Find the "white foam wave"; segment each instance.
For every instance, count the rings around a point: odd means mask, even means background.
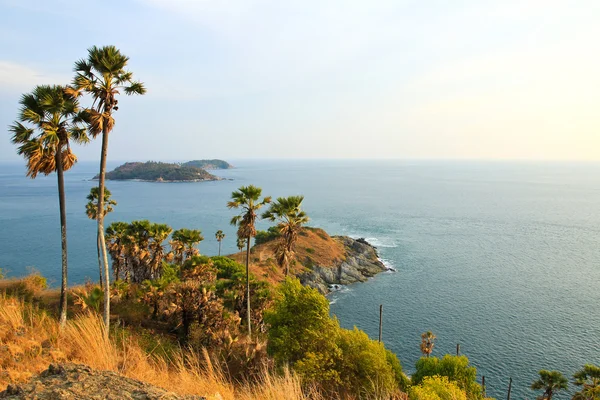
[[[397,270],[396,268],[390,261],[385,259],[379,258],[379,259],[386,268],[388,272],[397,272]]]
[[[396,248],[398,245],[391,239],[387,239],[389,238],[382,239],[373,237],[372,237],[365,238],[366,241],[376,247],[387,248]]]

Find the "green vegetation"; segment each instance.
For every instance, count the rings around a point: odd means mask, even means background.
[[[340,328],[337,320],[329,318],[329,302],[314,289],[302,286],[298,280],[289,278],[279,287],[278,296],[272,309],[266,313],[265,319],[269,327],[268,334],[268,351],[278,365],[290,365],[307,380],[317,382],[332,393],[359,394],[368,398],[387,398],[401,387],[405,386],[408,381],[403,375],[400,364],[395,355],[387,351],[381,343],[369,339],[367,335],[357,329],[347,330]]]
[[[531,384],[531,389],[536,390],[544,390],[543,395],[537,397],[537,399],[546,399],[551,400],[554,395],[557,392],[564,389],[567,389],[568,385],[568,381],[566,377],[562,376],[564,375],[558,371],[539,370],[539,379],[535,381]]]
[[[217,180],[220,179],[200,168],[182,166],[175,163],[168,163],[148,161],[144,163],[140,162],[129,162],[122,165],[111,171],[106,174],[106,179],[113,180],[132,180],[134,179],[148,181],[173,181],[177,182]]]
[[[255,238],[255,244],[258,245],[266,243],[271,241],[280,237],[281,235],[278,228],[275,226],[271,226],[273,227],[269,227],[267,231],[257,231]]]
[[[481,386],[476,381],[476,368],[469,365],[469,359],[465,356],[459,356],[445,355],[441,360],[436,357],[423,357],[416,362],[416,370],[412,377],[412,385],[419,385],[427,377],[439,376],[446,377],[451,381],[458,385],[466,393],[467,399],[471,400],[483,398]]]
[[[224,160],[214,159],[205,159],[203,160],[194,160],[186,162],[180,165],[187,167],[192,167],[199,168],[207,170],[208,169],[212,170],[221,169],[229,169],[234,167]]]
[[[444,376],[439,376],[426,376],[419,385],[412,386],[409,391],[409,400],[467,400],[466,393],[457,385]]]
[[[80,108],[77,98],[68,92],[64,86],[38,86],[30,93],[23,95],[20,101],[21,108],[18,119],[9,129],[13,133],[12,143],[18,146],[17,152],[27,160],[27,175],[33,179],[40,173],[48,175],[56,171],[58,182],[62,259],[62,267],[60,313],[60,324],[64,327],[67,317],[67,289],[68,269],[67,246],[67,232],[64,179],[64,172],[70,169],[75,163],[77,158],[70,148],[70,142],[84,143],[88,141],[87,132],[83,124],[86,120],[86,116]]]
[[[575,379],[574,384],[582,388],[577,393],[573,396],[573,400],[600,400],[600,367],[592,364],[586,364],[583,368],[576,372],[572,377]]]
[[[278,220],[277,228],[281,236],[281,240],[277,243],[275,250],[275,254],[278,265],[285,271],[285,277],[289,272],[289,265],[295,253],[295,244],[302,226],[310,220],[305,212],[301,210],[301,206],[304,196],[290,196],[288,197],[280,197],[270,205],[269,209],[263,213],[262,218],[273,222]]]

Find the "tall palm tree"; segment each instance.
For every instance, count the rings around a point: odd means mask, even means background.
[[[106,162],[108,146],[108,136],[114,126],[113,112],[118,110],[118,102],[116,98],[122,89],[126,95],[138,94],[142,95],[147,91],[141,82],[133,81],[133,74],[125,69],[130,58],[123,54],[114,46],[106,46],[99,48],[95,46],[88,49],[88,58],[77,61],[74,69],[76,73],[73,83],[73,94],[78,95],[84,92],[90,94],[94,100],[91,108],[86,110],[89,116],[89,126],[90,134],[95,138],[102,134],[102,147],[100,161],[99,186],[98,209],[104,209],[104,197]],[[104,313],[105,335],[108,335],[110,318],[110,282],[108,268],[108,261],[104,233],[104,218],[101,214],[97,219],[98,225],[98,233],[104,266]]]
[[[560,390],[567,389],[568,385],[568,380],[558,371],[539,370],[539,374],[540,378],[531,384],[531,389],[536,390],[544,390],[543,394],[536,399],[540,399],[538,400],[544,399],[551,400],[554,394]]]
[[[183,228],[173,232],[171,241],[169,242],[173,253],[173,260],[176,264],[181,265],[188,259],[195,255],[199,255],[199,251],[196,247],[200,242],[204,240],[200,230],[192,230]]]
[[[288,197],[281,197],[277,198],[276,202],[272,203],[267,211],[263,213],[262,218],[272,221],[279,221],[278,226],[281,237],[276,249],[276,258],[280,268],[284,268],[286,278],[289,271],[289,264],[295,253],[295,244],[303,224],[307,223],[309,219],[305,212],[301,210],[301,204],[304,198],[303,196],[290,196]]]
[[[240,187],[238,190],[233,192],[231,196],[232,200],[227,203],[228,209],[239,208],[242,210],[241,214],[233,217],[230,222],[233,225],[238,227],[237,236],[246,240],[246,297],[247,313],[248,335],[251,338],[251,319],[250,296],[249,269],[249,257],[252,237],[256,237],[256,231],[255,224],[258,217],[258,210],[263,206],[271,202],[271,197],[266,197],[260,200],[262,189],[252,185]]]
[[[87,197],[88,202],[86,205],[86,214],[91,220],[96,220],[98,211],[98,205],[99,191],[98,187],[92,187]],[[116,206],[117,202],[111,199],[111,192],[105,188],[104,191],[104,210],[103,217],[114,210],[114,206]],[[97,234],[97,254],[99,269],[99,278],[101,289],[103,286],[102,261],[101,257],[100,244],[100,239]]]
[[[429,358],[433,350],[436,337],[431,331],[427,331],[421,335],[421,339],[422,339],[420,347],[421,352],[428,358]]]
[[[590,364],[586,364],[583,368],[577,371],[573,376],[575,385],[581,386],[581,390],[575,393],[572,400],[596,400],[600,399],[600,367]]]
[[[219,244],[219,248],[218,253],[219,257],[221,254],[221,243],[223,239],[224,239],[226,235],[224,234],[222,230],[218,230],[215,234],[215,236]]]
[[[60,308],[60,325],[65,326],[67,315],[67,298],[66,294],[68,269],[67,252],[66,213],[64,182],[64,172],[72,167],[77,159],[70,147],[70,141],[78,143],[87,143],[88,139],[85,128],[81,124],[84,120],[77,99],[66,91],[64,86],[38,86],[30,93],[23,95],[20,101],[21,107],[19,118],[9,129],[13,133],[12,142],[18,146],[18,154],[23,156],[27,161],[27,176],[34,178],[40,173],[46,175],[57,172],[60,216],[62,259],[62,270]]]

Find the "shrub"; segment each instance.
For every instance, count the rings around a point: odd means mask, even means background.
[[[476,368],[469,365],[469,359],[465,356],[457,356],[445,355],[441,360],[436,357],[422,358],[417,361],[416,366],[416,371],[412,377],[413,386],[422,383],[425,377],[439,376],[446,377],[451,381],[456,383],[461,389],[465,391],[468,399],[482,399],[482,392],[481,387],[476,381]]]
[[[279,287],[279,295],[276,299],[273,308],[266,313],[265,319],[270,327],[268,334],[269,340],[268,351],[279,365],[289,365],[309,383],[318,383],[324,391],[335,393],[361,394],[367,397],[386,398],[399,387],[405,387],[408,381],[402,372],[400,363],[393,353],[386,350],[382,344],[372,340],[363,332],[357,329],[347,330],[340,328],[337,320],[329,317],[329,301],[313,288],[302,286],[298,280],[289,278]]]
[[[467,400],[466,393],[456,384],[448,380],[448,377],[432,376],[426,376],[419,385],[411,387],[409,391],[409,400]]]
[[[255,237],[255,245],[259,245],[273,240],[281,236],[279,229],[275,226],[271,226],[273,227],[269,227],[267,231],[263,231],[261,230],[257,231],[257,233]]]

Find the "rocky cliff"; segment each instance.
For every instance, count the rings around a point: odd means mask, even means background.
[[[315,265],[299,275],[300,280],[304,284],[315,288],[324,294],[328,293],[338,285],[345,285],[358,282],[363,282],[375,275],[388,269],[380,260],[375,247],[371,245],[363,239],[355,239],[345,236],[334,236],[333,239],[339,242],[344,246],[345,254],[345,260],[340,260],[334,265]]]

